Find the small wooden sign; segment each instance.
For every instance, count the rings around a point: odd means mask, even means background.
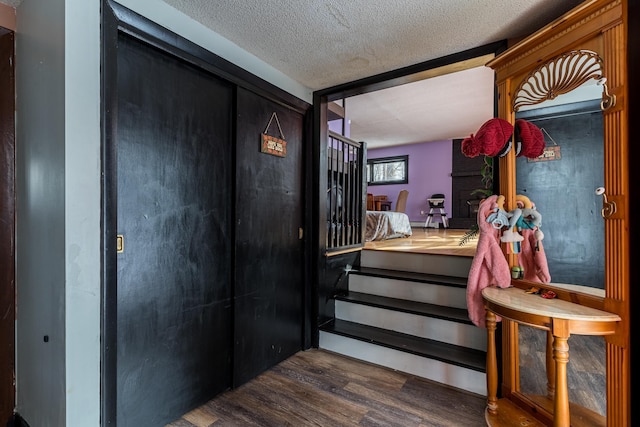
[[[285,140],[272,136],[266,134],[262,134],[261,152],[273,155],[280,157],[286,157],[286,147],[287,143]]]
[[[280,157],[286,157],[286,149],[287,143],[285,140],[279,121],[275,112],[273,112],[265,130],[261,135],[261,152],[272,155]],[[281,138],[269,135],[267,133],[272,122],[275,119]]]
[[[528,162],[535,162],[548,161],[561,160],[561,151],[559,145],[555,145],[553,146],[545,147],[543,154],[536,158],[532,159],[528,159]]]

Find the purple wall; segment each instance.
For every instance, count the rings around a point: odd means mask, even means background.
[[[341,119],[337,119],[339,120],[328,121],[329,129],[330,130],[339,134],[343,134],[342,130],[343,124],[343,120]],[[350,133],[350,125],[349,121],[348,121],[344,123],[345,130],[344,135],[348,137],[349,137]]]
[[[386,195],[393,203],[391,208],[395,210],[395,205],[399,192],[406,188],[409,192],[406,212],[411,222],[424,222],[427,216],[421,216],[420,211],[429,211],[427,199],[434,193],[445,193],[445,212],[451,217],[452,171],[452,140],[439,141],[368,150],[366,155],[369,159],[402,155],[409,155],[409,175],[408,184],[380,185],[372,185],[368,187],[368,192],[377,195]]]

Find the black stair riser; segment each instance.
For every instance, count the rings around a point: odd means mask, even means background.
[[[351,270],[349,274],[362,276],[396,280],[416,282],[421,283],[459,288],[467,288],[467,279],[458,277],[437,275],[433,275],[422,273],[400,271],[385,269],[380,269],[365,267],[359,267],[361,268]]]
[[[352,322],[340,320],[335,320],[324,325],[320,330],[329,333],[333,333],[345,337],[381,346],[454,365],[480,372],[486,373],[486,352],[428,339],[370,326],[363,325]]]

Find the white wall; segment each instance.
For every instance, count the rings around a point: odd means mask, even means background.
[[[17,149],[16,180],[16,252],[17,330],[16,347],[17,409],[31,426],[60,426],[65,424],[65,251],[65,147],[64,4],[63,0],[25,0],[17,10],[16,55],[16,145]]]
[[[65,198],[65,268],[66,290],[65,294],[66,364],[66,426],[99,426],[100,417],[100,355],[101,259],[101,156],[100,105],[100,0],[65,0],[65,122],[65,172],[64,176]]]
[[[101,255],[100,89],[100,0],[24,0],[17,9],[16,56],[17,114],[17,252],[16,256],[17,318],[16,366],[17,411],[31,427],[66,426],[100,426],[100,357]],[[122,4],[187,38],[308,102],[312,100],[311,91],[166,5],[161,0],[125,0]]]

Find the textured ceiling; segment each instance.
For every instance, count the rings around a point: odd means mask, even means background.
[[[582,0],[161,0],[176,10],[215,32],[261,60],[312,90],[323,89],[437,58],[505,39],[516,39],[530,34],[579,4]],[[347,114],[351,121],[351,138],[368,142],[370,148],[468,136],[493,114],[493,77],[483,66],[477,71],[464,71],[346,99]],[[20,0],[0,0],[4,4],[19,8]],[[149,3],[160,0],[135,0]]]
[[[163,0],[168,4],[191,17],[314,91],[440,57],[497,41],[530,34],[581,2],[579,0],[231,0]]]
[[[290,77],[313,90],[323,89],[437,58],[505,39],[516,39],[533,33],[583,1],[576,0],[217,0],[163,0],[168,4],[224,37]],[[481,66],[479,70],[455,73],[347,99],[346,108],[353,140],[367,141],[369,148],[374,148],[465,137],[474,132],[489,118],[493,117],[493,73]]]
[[[16,7],[23,1],[21,0],[0,0],[0,3],[10,6],[15,8]]]

